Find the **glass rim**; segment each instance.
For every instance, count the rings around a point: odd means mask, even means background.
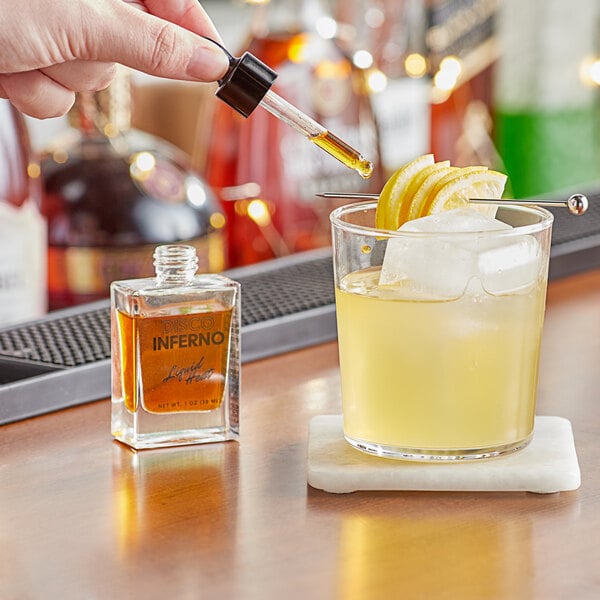
[[[490,237],[504,237],[517,236],[538,233],[547,229],[551,226],[554,220],[553,213],[539,206],[514,204],[499,206],[499,208],[518,213],[534,215],[539,218],[539,222],[515,226],[510,229],[457,232],[432,232],[393,230],[379,228],[347,222],[342,219],[342,215],[374,210],[377,206],[377,201],[368,200],[343,205],[336,208],[330,213],[329,218],[333,227],[351,233],[385,238],[404,237],[437,237],[441,236],[448,237]]]

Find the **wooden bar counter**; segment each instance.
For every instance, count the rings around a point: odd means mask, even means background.
[[[555,494],[501,493],[363,492],[337,496],[313,489],[306,484],[307,430],[312,416],[341,412],[336,343],[330,343],[244,365],[240,442],[135,453],[110,438],[108,399],[0,427],[0,598],[4,600],[157,598],[292,599],[438,598],[461,599],[583,599],[600,597],[600,271],[592,271],[550,284],[542,357],[538,414],[564,416],[572,422],[582,478],[579,490]]]

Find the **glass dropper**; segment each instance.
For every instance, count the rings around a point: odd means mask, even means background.
[[[228,57],[231,67],[220,81],[216,95],[246,118],[259,105],[286,124],[305,136],[312,142],[348,167],[355,170],[365,179],[370,177],[373,171],[373,164],[356,150],[316,121],[282,98],[270,89],[278,74],[248,51],[240,57],[234,57],[221,44],[210,38],[204,38],[218,46]]]
[[[320,124],[302,112],[269,89],[259,104],[272,114],[305,136],[312,142],[348,167],[357,171],[365,179],[370,177],[373,171],[373,164],[352,147]]]

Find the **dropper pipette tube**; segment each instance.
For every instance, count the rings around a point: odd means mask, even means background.
[[[312,142],[348,167],[354,169],[365,179],[370,177],[373,171],[373,164],[348,144],[333,134],[320,124],[279,96],[270,89],[264,96],[259,104],[273,115],[305,136]]]

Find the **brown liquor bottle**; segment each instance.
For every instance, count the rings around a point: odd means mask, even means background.
[[[72,128],[47,149],[41,162],[43,185],[43,211],[48,221],[48,283],[50,308],[57,308],[108,297],[110,282],[117,280],[150,276],[153,272],[151,257],[156,244],[184,242],[196,248],[203,272],[218,272],[224,268],[224,217],[214,193],[199,175],[192,170],[187,155],[164,140],[131,128],[131,98],[128,72],[122,70],[109,88],[98,93],[80,93],[69,116]]]

